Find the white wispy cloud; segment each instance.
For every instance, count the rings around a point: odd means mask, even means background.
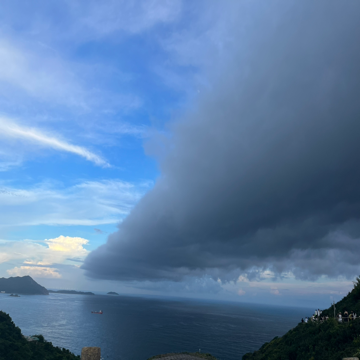
[[[105,63],[95,63],[87,59],[76,61],[63,52],[60,46],[53,49],[45,43],[52,44],[55,40],[58,30],[49,28],[48,33],[49,38],[44,42],[41,41],[41,37],[37,37],[37,41],[29,37],[26,42],[16,34],[0,34],[0,105],[3,112],[13,113],[14,109],[18,112],[19,110],[38,113],[38,108],[43,112],[52,112],[54,108],[65,109],[78,114],[90,114],[97,113],[101,114],[118,112],[125,113],[135,110],[142,106],[142,100],[138,95],[130,91],[126,86],[131,80],[131,76],[114,67],[109,66]],[[120,87],[115,91],[101,84],[103,80],[115,77],[119,79]],[[68,40],[71,44],[75,43],[74,34],[70,34]],[[71,28],[72,22],[67,26]]]
[[[38,184],[29,189],[26,189],[0,185],[0,228],[33,225],[94,225],[117,223],[126,216],[141,197],[151,187],[151,183],[134,184],[117,180],[104,180],[83,182],[65,189],[56,184]]]
[[[78,29],[84,32],[84,28],[92,29],[94,33],[102,35],[107,35],[117,31],[123,31],[138,34],[160,23],[167,23],[175,21],[181,12],[182,6],[181,0],[134,0],[130,1],[124,0],[117,1],[111,0],[99,2],[97,1],[87,1],[85,6],[79,6],[73,2],[69,3],[72,15],[78,19]]]
[[[13,276],[26,276],[28,275],[35,278],[59,278],[63,277],[61,275],[56,268],[44,267],[21,266],[19,267],[15,267],[12,269],[7,270],[8,275]]]
[[[29,48],[24,44],[12,38],[4,38],[3,35],[0,39],[0,91],[7,99],[7,101],[11,101],[13,97],[19,98],[20,93],[44,101],[49,101],[64,105],[84,108],[88,107],[85,102],[86,91],[75,74],[71,66],[52,51],[39,45],[39,43],[35,43]]]
[[[3,172],[8,171],[13,168],[20,166],[22,162],[20,159],[20,158],[16,161],[1,161],[1,153],[0,155],[0,172]],[[4,157],[7,158],[7,156]]]
[[[21,126],[10,120],[4,117],[0,117],[0,137],[7,138],[16,138],[31,143],[57,150],[72,153],[80,156],[98,165],[106,167],[110,165],[102,158],[84,147],[72,144],[64,140],[62,140],[54,136],[46,134],[39,130]]]

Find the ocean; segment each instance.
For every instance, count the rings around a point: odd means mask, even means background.
[[[269,306],[239,303],[165,299],[139,297],[96,295],[92,296],[78,295],[51,294],[47,296],[22,296],[18,298],[11,297],[7,294],[0,294],[0,310],[9,313],[16,325],[21,328],[23,335],[42,334],[47,341],[51,341],[53,345],[66,348],[79,355],[83,346],[101,346],[102,357],[106,360],[145,360],[154,355],[165,353],[187,351],[192,352],[199,351],[212,354],[220,360],[240,360],[245,353],[256,350],[265,342],[282,335],[295,326],[304,317],[312,314],[312,309]],[[93,310],[103,310],[103,315],[91,314]]]

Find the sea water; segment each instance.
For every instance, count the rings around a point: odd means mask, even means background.
[[[154,355],[172,352],[195,351],[210,353],[220,360],[240,360],[245,353],[255,351],[265,342],[282,335],[295,326],[303,317],[311,315],[310,309],[243,304],[239,303],[160,299],[124,296],[51,294],[47,296],[22,296],[18,298],[11,297],[7,294],[0,294],[0,310],[7,312],[24,335],[41,334],[56,346],[66,348],[79,355],[83,346],[101,346],[102,357],[106,360],[145,360]],[[90,312],[102,310],[102,315]]]

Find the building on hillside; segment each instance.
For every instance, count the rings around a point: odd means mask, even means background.
[[[24,336],[26,340],[31,342],[32,341],[39,341],[39,338],[34,336]]]

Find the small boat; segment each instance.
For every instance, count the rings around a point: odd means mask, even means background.
[[[98,311],[91,311],[91,313],[98,314],[103,314],[102,310]]]

